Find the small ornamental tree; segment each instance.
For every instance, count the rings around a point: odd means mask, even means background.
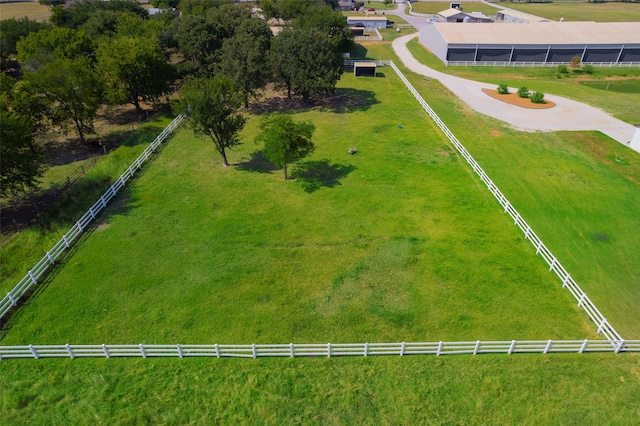
[[[525,86],[523,86],[519,88],[517,93],[519,97],[524,98],[528,98],[529,96],[529,91],[527,87]]]
[[[500,84],[497,89],[497,92],[500,94],[507,94],[509,93],[508,86],[505,84]]]
[[[229,165],[225,151],[240,144],[239,134],[246,122],[246,118],[238,112],[243,100],[242,94],[235,89],[233,81],[227,77],[217,76],[213,78],[191,78],[186,80],[181,89],[182,95],[178,108],[182,112],[188,112],[188,119],[195,134],[210,138],[221,156],[225,167]]]
[[[535,104],[540,104],[544,103],[544,94],[540,92],[534,92],[530,97],[531,102]]]
[[[576,56],[578,55],[575,56],[571,58],[569,66],[573,69],[579,68],[581,64],[581,60],[580,56]]]
[[[295,123],[289,115],[276,114],[263,120],[260,125],[261,132],[255,139],[256,143],[264,143],[264,148],[263,153],[264,157],[277,167],[283,168],[284,174],[284,180],[288,179],[287,170],[287,164],[304,157],[311,153],[316,148],[312,141],[312,137],[315,127],[312,122],[305,122]]]

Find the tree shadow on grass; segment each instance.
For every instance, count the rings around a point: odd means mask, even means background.
[[[313,99],[306,103],[301,98],[296,96],[291,99],[284,97],[272,97],[253,104],[249,108],[250,112],[258,115],[269,114],[276,112],[285,113],[300,113],[315,110],[338,113],[348,113],[358,111],[367,111],[371,106],[379,103],[373,91],[364,90],[349,88],[337,88],[335,93],[321,98]]]
[[[323,160],[303,162],[296,165],[293,171],[292,175],[301,185],[305,192],[310,193],[314,192],[323,187],[331,188],[341,184],[340,180],[357,168],[353,165],[331,164],[329,159],[323,159]]]
[[[245,161],[237,164],[237,168],[240,170],[252,172],[263,173],[271,173],[278,169],[272,164],[263,156],[262,151],[257,151],[252,153],[248,161]]]

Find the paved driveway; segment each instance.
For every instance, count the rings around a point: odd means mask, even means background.
[[[634,126],[617,119],[597,108],[559,96],[545,95],[545,99],[552,101],[557,105],[549,109],[530,109],[514,106],[492,98],[482,92],[481,88],[496,89],[496,85],[468,80],[446,74],[432,69],[418,62],[409,51],[405,44],[419,35],[414,34],[397,38],[392,45],[394,50],[405,66],[415,73],[438,80],[474,110],[480,113],[496,118],[509,124],[516,129],[524,131],[598,130],[628,147],[636,131]],[[386,11],[386,15],[393,14],[401,16],[417,29],[424,24],[425,19],[406,15],[402,7],[393,11]],[[640,147],[633,146],[633,150],[640,152]],[[518,88],[511,88],[513,92]]]

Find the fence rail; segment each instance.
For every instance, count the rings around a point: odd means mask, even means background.
[[[391,61],[390,65],[406,86],[422,106],[428,114],[477,174],[507,213],[513,220],[515,225],[521,229],[525,238],[535,247],[536,251],[547,263],[552,271],[559,277],[562,283],[562,287],[567,289],[578,301],[578,306],[583,308],[588,313],[589,317],[597,326],[597,332],[602,333],[605,338],[612,342],[622,341],[622,338],[596,307],[583,290],[579,286],[552,253],[488,176],[472,156],[447,127],[406,78],[395,64]]]
[[[484,67],[482,66],[496,67],[500,66],[505,67],[556,67],[560,65],[569,65],[569,62],[521,62],[499,61],[445,61],[445,66],[473,66]],[[617,68],[626,67],[640,67],[640,62],[582,62],[581,65],[590,65],[596,67],[619,67]]]
[[[130,357],[182,357],[232,357],[245,358],[272,357],[328,357],[353,356],[374,356],[385,355],[389,356],[470,354],[475,355],[489,353],[514,354],[521,353],[549,353],[626,352],[640,352],[640,340],[618,341],[613,342],[605,340],[547,340],[518,341],[424,342],[368,343],[284,344],[261,344],[165,345],[151,344],[99,345],[44,345],[0,346],[0,360],[15,358],[78,358],[97,357],[101,358]]]
[[[172,121],[125,171],[71,228],[63,236],[28,272],[18,283],[0,302],[0,319],[4,317],[17,303],[20,298],[43,278],[50,269],[54,266],[56,261],[78,238],[96,217],[107,205],[110,200],[114,198],[119,190],[125,186],[127,182],[144,164],[154,154],[156,150],[181,123],[185,117],[182,113]]]
[[[377,66],[388,66],[390,65],[392,61],[388,60],[344,60],[344,66],[347,67],[353,67],[353,64],[357,62],[375,62]]]

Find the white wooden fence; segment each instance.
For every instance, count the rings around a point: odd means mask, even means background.
[[[158,146],[165,141],[168,137],[181,123],[185,117],[182,113],[174,119],[110,187],[69,230],[36,264],[0,302],[0,319],[6,315],[17,303],[20,298],[43,278],[54,265],[57,259],[73,244],[107,204],[127,182],[155,152]]]
[[[519,341],[507,341],[431,342],[364,343],[288,344],[254,344],[236,345],[224,344],[202,345],[162,345],[144,344],[112,345],[46,345],[0,346],[0,360],[14,358],[71,358],[102,357],[106,358],[119,357],[215,357],[219,358],[226,357],[252,358],[265,357],[324,357],[393,355],[397,356],[414,355],[437,355],[501,353],[502,354],[535,353],[545,354],[549,353],[626,352],[640,352],[640,340],[635,340],[611,342],[606,340],[547,340]]]
[[[606,339],[613,342],[622,341],[622,338],[609,323],[548,248],[544,244],[540,239],[479,165],[416,90],[392,61],[390,65],[406,86],[441,130],[473,169],[504,209],[511,217],[516,225],[523,231],[525,239],[529,241],[536,249],[536,253],[543,257],[554,273],[560,278],[563,288],[567,288],[572,295],[578,300],[578,306],[583,308],[587,313],[592,321],[596,323],[598,333],[602,333]]]

